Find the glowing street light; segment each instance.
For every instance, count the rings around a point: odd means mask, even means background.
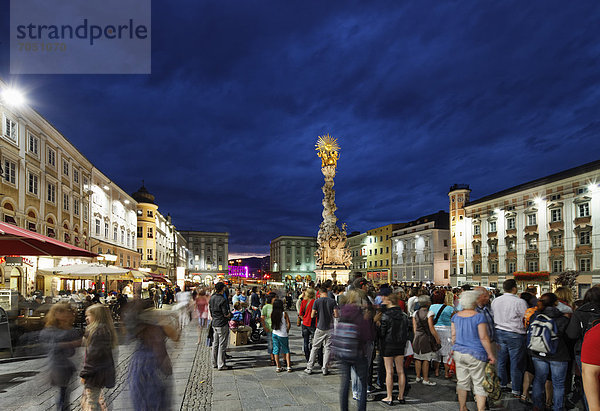
[[[25,104],[26,101],[23,93],[17,89],[10,87],[12,88],[7,88],[3,90],[2,94],[2,98],[5,103],[11,106],[15,107],[19,107]]]

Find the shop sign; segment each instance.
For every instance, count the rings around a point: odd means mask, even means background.
[[[7,267],[10,266],[22,266],[23,264],[23,258],[21,257],[15,257],[7,256],[5,259],[5,264]]]

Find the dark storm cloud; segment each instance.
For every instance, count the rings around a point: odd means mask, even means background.
[[[129,192],[135,191],[143,180],[156,197],[162,213],[170,213],[179,229],[222,230],[230,231],[232,252],[268,252],[268,242],[280,234],[315,235],[321,220],[322,177],[314,150],[315,137],[328,131],[340,139],[342,149],[336,186],[339,219],[352,231],[402,221],[447,208],[447,188],[455,182],[471,183],[474,198],[599,158],[600,140],[598,136],[600,4],[593,1],[568,4],[557,1],[523,2],[429,2],[340,2],[228,2],[179,0],[153,3],[153,53],[152,76],[24,76],[16,79],[7,75],[8,52],[4,42],[0,51],[3,77],[26,86],[33,105],[95,164]]]

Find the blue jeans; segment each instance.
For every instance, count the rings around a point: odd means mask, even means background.
[[[508,385],[508,377],[506,364],[508,359],[510,360],[510,371],[512,386],[512,394],[521,395],[523,383],[523,377],[525,369],[524,364],[524,357],[526,336],[521,334],[496,329],[496,341],[498,345],[497,360],[497,369],[499,378],[502,386]]]
[[[353,363],[342,361],[339,362],[339,366],[341,373],[340,405],[341,411],[348,411],[348,398],[350,387],[351,374],[350,369],[354,369],[357,375],[360,389],[358,394],[358,411],[366,411],[367,387],[367,375],[368,363],[364,357],[363,358],[359,358]]]
[[[565,381],[569,362],[564,362],[544,360],[536,357],[532,357],[535,370],[535,374],[533,383],[532,398],[534,407],[544,409],[544,401],[545,385],[549,372],[551,372],[552,378],[554,411],[562,411],[563,407],[565,390]]]

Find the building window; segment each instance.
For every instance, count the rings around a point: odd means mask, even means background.
[[[124,244],[125,242],[125,231],[123,230],[121,230],[121,243]]]
[[[511,261],[511,262],[508,263],[508,274],[513,274],[516,270],[516,263]]]
[[[461,249],[463,248],[459,249],[459,255],[462,256],[463,254],[463,249]]]
[[[448,271],[449,270],[444,270],[444,279],[448,279],[449,278]]]
[[[535,214],[528,214],[527,217],[527,226],[533,226],[537,225],[537,215]]]
[[[490,252],[491,253],[497,253],[497,244],[496,242],[492,242],[489,244]]]
[[[580,204],[577,206],[578,210],[578,217],[588,217],[590,214],[590,206],[588,202]]]
[[[507,244],[507,248],[509,251],[513,251],[515,248],[515,241],[513,240],[508,240]]]
[[[37,175],[30,172],[28,172],[28,190],[27,188],[28,193],[37,196],[38,194],[38,189],[39,179]]]
[[[591,259],[589,258],[583,258],[579,259],[579,271],[584,272],[590,272],[591,270]]]
[[[139,226],[137,228],[137,237],[139,238],[143,237],[143,227]]]
[[[386,247],[386,253],[389,253],[389,247]],[[428,245],[428,243],[426,240],[425,242],[425,247],[429,246]]]
[[[538,271],[539,267],[539,264],[537,260],[531,260],[529,261],[528,262],[528,270],[529,272],[533,272]]]
[[[74,183],[79,183],[79,171],[75,169],[73,169],[73,179]]]
[[[563,271],[563,261],[561,260],[553,260],[552,263],[552,272],[555,273],[559,273]]]
[[[529,238],[527,242],[529,251],[530,250],[536,250],[537,248],[537,238]]]
[[[147,249],[147,260],[153,260],[153,250],[151,249]]]
[[[118,236],[118,231],[117,227],[113,227],[113,241],[116,242],[117,242]]]
[[[83,206],[83,217],[84,221],[87,221],[88,219],[88,214],[89,212],[88,205],[85,201],[84,203]]]
[[[481,229],[480,225],[474,225],[474,235],[480,235]]]
[[[498,270],[497,263],[493,262],[494,263],[490,263],[490,273],[493,274],[497,274],[498,272]]]
[[[510,230],[515,229],[516,227],[515,222],[515,218],[513,217],[509,218],[508,217],[506,221],[507,223],[507,229]]]
[[[479,244],[475,244],[474,247],[474,253],[475,255],[479,255],[481,253],[481,249],[479,248],[481,248]]]
[[[383,254],[383,248],[380,248],[380,254]]]
[[[581,231],[579,234],[579,244],[582,245],[589,245],[590,243],[590,231]]]
[[[152,227],[148,227],[147,233],[147,237],[149,238],[153,238],[153,229]]]
[[[562,221],[562,209],[560,208],[556,208],[551,210],[551,222],[558,222]]]
[[[18,144],[18,136],[17,123],[15,122],[11,119],[7,117],[5,117],[4,128],[4,136],[8,138],[11,141],[16,144]]]
[[[497,230],[496,221],[493,221],[489,222],[489,232],[496,232]]]
[[[446,253],[444,253],[444,260],[448,260],[448,254]]]
[[[446,239],[444,239],[443,242],[444,247],[447,247],[448,245],[448,240]]]
[[[65,176],[69,176],[69,165],[68,161],[63,159],[62,163],[63,165],[63,175]]]
[[[75,198],[73,200],[73,209],[74,215],[79,216],[80,214],[80,203],[79,199]]]
[[[477,264],[474,264],[474,273],[476,274],[480,274],[481,272],[481,265],[479,263],[475,263]]]
[[[52,183],[48,183],[47,186],[47,201],[51,203],[56,203],[56,185]]]
[[[28,133],[28,151],[33,154],[37,157],[39,156],[39,138],[30,133]]]
[[[460,275],[463,275],[463,269],[464,271],[463,267],[460,267],[460,269],[459,267]]]
[[[555,234],[551,236],[551,241],[552,247],[562,247],[563,245],[562,239],[562,235],[560,234]]]
[[[49,147],[48,147],[47,151],[48,155],[47,159],[47,163],[53,167],[56,167],[56,151],[53,149]]]
[[[95,232],[96,236],[100,236],[101,227],[101,223],[100,219],[95,218]]]
[[[4,161],[4,178],[5,182],[10,183],[8,184],[16,185],[16,163],[10,160],[6,159]]]
[[[108,222],[105,222],[104,225],[104,236],[105,238],[109,238],[109,227]]]
[[[369,261],[369,267],[372,267],[372,261]]]
[[[377,260],[375,260],[374,263],[375,263],[374,266],[377,267]]]
[[[153,216],[153,211],[151,210],[147,210],[147,217],[148,217],[152,218]]]
[[[374,254],[377,255],[378,253],[377,247],[374,251]]]
[[[63,210],[65,211],[69,211],[69,197],[68,193],[63,193]]]
[[[83,188],[84,190],[88,190],[89,188],[89,181],[87,176],[83,175]]]

